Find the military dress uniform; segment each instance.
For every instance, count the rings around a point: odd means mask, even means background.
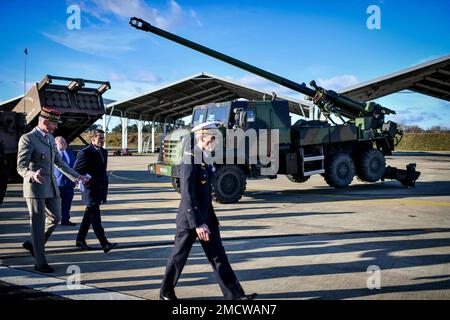
[[[36,265],[37,269],[48,264],[45,255],[45,244],[61,219],[61,203],[59,190],[56,179],[53,173],[55,166],[73,181],[77,181],[80,176],[77,172],[68,166],[66,162],[62,160],[60,155],[56,148],[53,135],[43,132],[37,127],[30,132],[21,136],[18,147],[17,171],[23,178],[23,196],[26,201],[30,215],[31,239],[31,244],[28,240],[24,243],[24,247],[34,255]],[[32,177],[40,168],[45,181],[42,185],[34,181]]]
[[[208,226],[211,232],[209,241],[200,241],[203,249],[213,269],[225,299],[238,299],[246,295],[231,267],[224,249],[221,238],[219,228],[219,222],[212,206],[211,183],[212,168],[203,162],[199,164],[194,163],[194,153],[203,151],[193,149],[185,155],[184,160],[180,166],[180,187],[181,199],[176,219],[176,231],[174,247],[167,263],[166,270],[160,293],[162,299],[171,296],[175,298],[174,293],[174,289],[177,283],[192,247],[197,237],[196,228],[204,224]]]

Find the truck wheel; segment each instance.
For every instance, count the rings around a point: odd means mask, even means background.
[[[176,192],[180,193],[180,179],[178,178],[172,178],[171,181],[172,185]]]
[[[366,150],[362,155],[360,159],[360,167],[358,171],[358,175],[361,180],[368,182],[375,182],[382,178],[384,174],[386,165],[385,158],[381,151],[375,149]]]
[[[238,201],[243,196],[246,186],[246,177],[244,171],[239,166],[233,165],[224,165],[216,168],[217,170],[214,175],[212,181],[212,196],[214,200],[219,203],[234,203]]]
[[[291,182],[300,183],[307,182],[305,181],[309,180],[310,176],[300,177],[302,176],[294,175],[287,175],[288,180],[292,181]]]
[[[339,153],[332,156],[330,160],[326,162],[325,173],[325,181],[331,186],[337,188],[341,188],[345,187],[349,185],[353,179],[355,175],[355,166],[353,161],[349,154],[345,153]]]

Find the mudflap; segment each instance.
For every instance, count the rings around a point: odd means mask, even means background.
[[[410,187],[415,187],[415,183],[422,172],[416,171],[416,163],[411,163],[406,166],[406,170],[393,167],[387,166],[382,180],[387,179],[391,179],[399,181],[403,186]]]

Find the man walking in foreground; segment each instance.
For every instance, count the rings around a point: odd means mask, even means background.
[[[31,241],[28,240],[23,243],[23,247],[28,250],[35,260],[35,270],[46,273],[51,273],[55,270],[48,265],[45,255],[45,244],[61,219],[61,203],[59,191],[53,171],[55,166],[75,183],[77,181],[86,182],[87,178],[79,174],[67,165],[61,158],[56,149],[53,134],[56,128],[61,114],[58,110],[44,106],[39,117],[38,125],[30,132],[24,135],[20,138],[18,148],[17,171],[23,178],[23,195],[26,201],[30,215],[31,237]]]
[[[86,244],[86,237],[91,224],[104,252],[107,253],[117,245],[116,243],[111,243],[107,240],[101,220],[100,205],[106,203],[107,199],[108,186],[107,163],[107,151],[103,148],[104,142],[104,131],[99,129],[93,129],[90,133],[91,144],[83,149],[78,154],[73,168],[82,174],[90,175],[90,179],[86,186],[86,191],[87,195],[85,211],[76,240],[76,246],[84,250],[88,250],[93,249]]]
[[[195,133],[196,144],[192,150],[186,152],[180,167],[180,183],[181,199],[176,220],[176,231],[174,248],[167,264],[165,274],[160,292],[160,300],[177,300],[174,290],[194,242],[198,236],[205,253],[213,269],[225,299],[230,300],[250,300],[255,298],[257,294],[246,295],[230,265],[222,243],[219,228],[219,223],[212,206],[211,185],[211,167],[204,162],[203,154],[209,155],[214,147],[215,134],[218,130],[215,122],[199,124],[191,130]],[[194,157],[196,153],[202,155],[202,164],[195,164]]]

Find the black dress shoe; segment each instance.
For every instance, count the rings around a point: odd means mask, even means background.
[[[160,292],[160,300],[167,300],[165,301],[174,300],[178,300],[178,299],[175,294],[174,292],[166,293],[164,293]]]
[[[36,271],[43,273],[51,273],[55,272],[54,268],[51,267],[47,264],[41,266],[35,265],[34,267]]]
[[[104,246],[102,248],[104,252],[104,253],[108,253],[110,251],[115,247],[117,246],[117,243],[109,243]]]
[[[72,221],[69,221],[65,222],[61,222],[61,225],[66,226],[76,226],[76,223],[70,222]]]
[[[34,256],[34,251],[33,246],[31,242],[27,240],[27,241],[24,242],[23,245],[22,245],[25,250],[29,251],[29,252],[33,258]]]
[[[235,299],[236,300],[254,300],[256,298],[257,294],[258,293],[251,293],[253,294],[245,295],[245,294]]]
[[[82,250],[87,250],[85,251],[92,250],[93,250],[93,248],[87,245],[86,242],[77,241],[76,244],[76,246]]]

